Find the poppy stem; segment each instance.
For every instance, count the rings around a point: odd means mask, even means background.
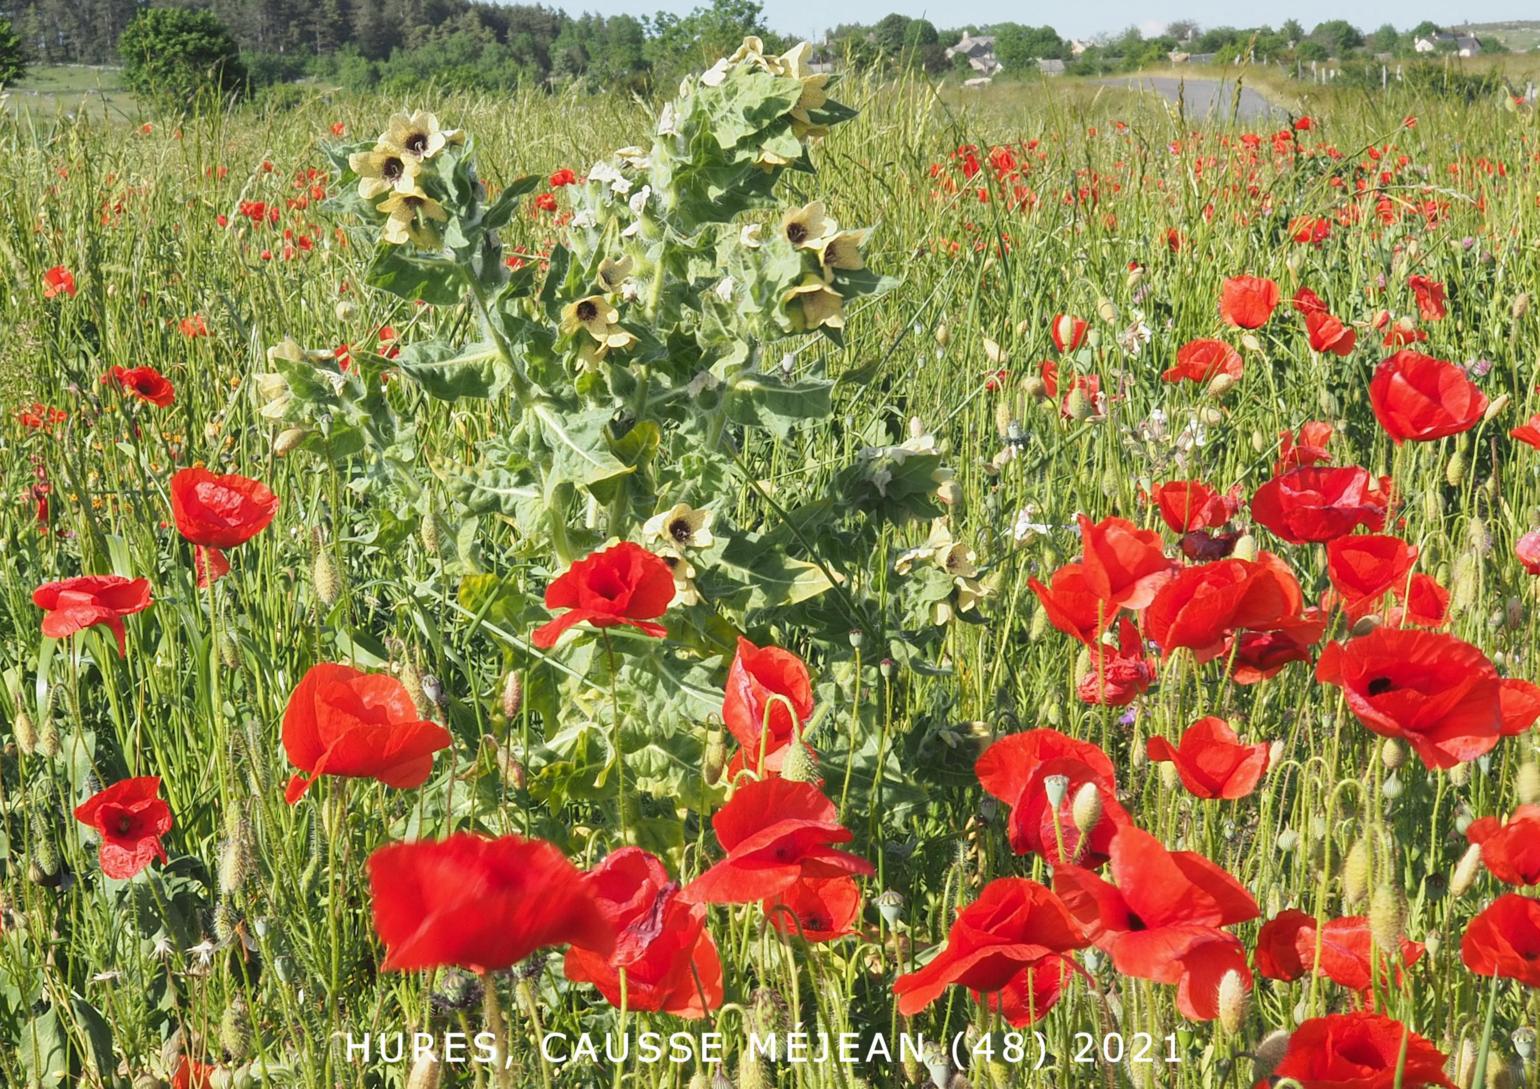
[[[1471,1082],[1473,1086],[1486,1086],[1486,1072],[1489,1054],[1491,1050],[1497,993],[1501,976],[1494,974],[1488,992],[1486,1013],[1482,1037]],[[1396,1089],[1400,1089],[1401,1073],[1398,1067],[1398,1074],[1396,1082]]]
[[[511,1089],[510,1073],[508,1067],[510,1051],[508,1027],[497,992],[495,977],[489,972],[482,972],[484,1006],[484,1017],[487,1030],[493,1034],[495,1042],[495,1053],[493,1065],[493,1084],[500,1089]],[[542,1064],[545,1084],[549,1086],[549,1077]]]

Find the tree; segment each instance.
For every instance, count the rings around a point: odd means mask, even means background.
[[[1363,46],[1363,38],[1360,32],[1350,23],[1345,20],[1337,19],[1326,21],[1317,25],[1310,34],[1310,39],[1325,49],[1330,56],[1339,58]]]
[[[146,8],[130,22],[118,39],[117,48],[122,61],[124,84],[141,99],[182,106],[193,104],[211,94],[222,99],[244,88],[246,76],[234,38],[212,12],[177,8]]]
[[[1285,21],[1280,28],[1280,33],[1288,42],[1297,44],[1304,39],[1305,35],[1302,25],[1296,20],[1291,18]]]
[[[1166,28],[1165,35],[1181,42],[1189,41],[1196,36],[1200,28],[1196,21],[1184,19],[1171,22]]]
[[[1386,23],[1367,36],[1366,43],[1371,50],[1378,53],[1390,53],[1396,50],[1400,42],[1400,35],[1393,25]]]
[[[26,59],[21,39],[14,31],[9,20],[0,19],[0,87],[12,85],[24,75],[26,70]]]
[[[1423,38],[1433,39],[1441,30],[1440,26],[1431,21],[1425,20],[1417,24],[1408,34],[1412,39]]]
[[[1038,59],[1066,59],[1069,53],[1068,44],[1049,26],[1034,27],[1013,23],[1000,23],[989,29],[995,37],[995,54],[1007,72],[1030,69]]]

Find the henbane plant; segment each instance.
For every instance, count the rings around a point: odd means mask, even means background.
[[[521,177],[491,195],[478,170],[475,139],[425,112],[397,115],[377,140],[329,149],[340,178],[332,209],[361,223],[375,251],[365,281],[376,289],[455,315],[449,335],[412,340],[393,358],[356,354],[345,369],[333,353],[277,344],[255,383],[262,413],[277,426],[279,448],[355,464],[352,487],[396,503],[398,523],[424,519],[434,533],[442,493],[453,497],[461,610],[501,640],[509,669],[529,669],[526,705],[547,724],[577,719],[544,756],[566,778],[533,783],[551,801],[608,789],[623,752],[639,787],[665,798],[686,798],[684,780],[699,779],[700,724],[711,712],[708,661],[730,655],[738,632],[797,621],[837,646],[849,631],[867,631],[909,656],[935,631],[910,639],[900,629],[914,616],[926,630],[972,608],[981,592],[971,558],[961,574],[949,570],[950,535],[904,594],[877,596],[860,583],[883,521],[939,515],[938,491],[950,479],[934,441],[918,426],[896,443],[881,435],[816,489],[783,503],[747,471],[743,453],[757,433],[779,442],[803,426],[832,423],[832,387],[817,356],[820,342],[838,343],[859,302],[894,284],[865,265],[872,230],[842,228],[827,202],[788,197],[791,176],[817,180],[809,147],[855,112],[828,96],[833,77],[810,71],[806,43],[775,57],[750,37],[735,53],[685,83],[654,119],[650,145],[622,148],[592,165],[574,195],[565,234],[539,262],[505,252],[499,236],[536,180]],[[486,571],[473,548],[480,519],[511,527],[522,575],[537,586],[605,543],[636,538],[668,561],[676,585],[667,647],[608,633],[559,652],[556,670],[522,638],[546,613],[515,571]],[[494,423],[469,467],[417,467],[407,399],[382,385],[389,371],[433,400],[491,403]],[[741,493],[761,501],[775,516],[752,525],[730,525],[726,500]],[[588,754],[590,727],[606,751]],[[626,718],[649,726],[622,737]]]

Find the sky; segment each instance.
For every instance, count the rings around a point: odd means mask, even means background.
[[[1426,19],[1442,23],[1459,13],[1460,21],[1487,22],[1538,17],[1535,0],[1470,0],[1466,3],[1443,0],[1358,0],[1348,5],[1339,0],[1291,0],[1263,5],[1238,5],[1232,0],[1100,0],[1094,3],[1062,5],[1024,0],[970,0],[948,4],[910,0],[761,0],[769,26],[786,34],[816,39],[836,24],[846,22],[872,23],[892,11],[929,19],[939,27],[1007,21],[1052,25],[1062,36],[1086,38],[1099,33],[1116,33],[1132,25],[1154,34],[1176,19],[1190,19],[1203,26],[1271,24],[1275,27],[1292,16],[1308,30],[1318,21],[1344,17],[1363,29],[1373,29],[1389,21],[1403,31]],[[639,15],[665,10],[684,14],[706,0],[545,0],[574,14],[588,10],[606,15],[623,13]]]

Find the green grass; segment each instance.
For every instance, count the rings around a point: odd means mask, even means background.
[[[842,384],[833,426],[745,440],[744,460],[779,496],[813,494],[868,444],[900,440],[916,416],[942,441],[962,491],[949,525],[976,550],[989,594],[978,623],[950,622],[925,667],[878,672],[874,650],[809,654],[832,699],[820,746],[895,738],[885,803],[861,788],[843,816],[882,875],[869,883],[862,935],[807,951],[764,935],[751,908],[712,915],[734,1004],[767,987],[826,1024],[898,1028],[888,988],[903,964],[942,941],[957,908],[994,876],[1048,876],[1042,861],[1011,854],[1000,808],[984,800],[971,765],[989,739],[1044,724],[1102,744],[1115,763],[1126,809],[1167,844],[1207,854],[1250,888],[1267,917],[1289,906],[1329,917],[1366,909],[1345,894],[1343,858],[1373,841],[1369,884],[1402,898],[1408,935],[1436,947],[1380,1003],[1452,1055],[1481,1038],[1489,985],[1459,965],[1462,926],[1501,890],[1489,876],[1458,898],[1447,881],[1465,848],[1457,822],[1511,811],[1532,740],[1515,737],[1463,774],[1385,768],[1379,743],[1302,664],[1252,689],[1177,655],[1129,722],[1074,698],[1076,647],[1045,624],[1025,580],[1076,557],[1075,513],[1156,524],[1139,491],[1175,477],[1252,490],[1268,476],[1280,433],[1313,418],[1335,423],[1334,459],[1396,476],[1405,536],[1455,597],[1452,631],[1535,680],[1534,590],[1511,548],[1540,516],[1536,455],[1504,434],[1536,410],[1537,309],[1512,318],[1517,298],[1540,284],[1533,115],[1391,95],[1322,95],[1307,102],[1319,125],[1306,139],[1341,150],[1294,166],[1242,152],[1237,129],[1183,130],[1154,98],[1069,82],[970,95],[856,81],[841,96],[864,112],[817,149],[817,177],[794,181],[796,200],[823,198],[841,223],[877,225],[866,261],[902,284],[851,317],[844,346],[809,349]],[[340,1064],[328,1034],[424,1025],[438,980],[380,973],[361,860],[382,841],[462,827],[539,831],[588,864],[620,843],[605,800],[550,805],[490,767],[483,735],[512,741],[566,724],[498,711],[507,648],[460,609],[458,553],[388,533],[400,515],[317,458],[280,457],[245,388],[283,336],[308,346],[365,345],[387,323],[410,340],[463,327],[459,311],[422,311],[360,288],[365,258],[314,205],[290,209],[334,122],[370,136],[402,103],[319,91],[297,107],[131,126],[61,109],[84,97],[118,113],[109,73],[41,70],[27,86],[48,106],[0,118],[0,499],[0,711],[8,724],[0,766],[0,1085],[28,1084],[20,1053],[43,1010],[60,1011],[76,1051],[111,1034],[100,1072],[75,1064],[66,1085],[169,1077],[167,1044],[249,1074],[253,1061],[285,1071],[273,1084],[399,1087],[406,1072]],[[1191,1089],[1248,1085],[1249,1053],[1268,1032],[1356,1002],[1331,982],[1258,983],[1237,1033],[1181,1020],[1168,987],[1117,977],[1102,960],[1093,985],[1078,983],[1043,1028],[1061,1072],[1045,1081],[975,1069],[971,1084],[1131,1084]],[[420,792],[327,781],[300,807],[285,806],[279,725],[292,684],[319,659],[434,674],[456,744]],[[1403,284],[1413,250],[1420,269],[1450,287],[1450,313],[1422,347],[1443,359],[1492,362],[1483,389],[1512,399],[1505,413],[1467,438],[1394,449],[1370,415],[1365,388],[1382,352],[1368,323],[1378,309],[1415,313]],[[613,147],[645,141],[649,111],[625,98],[442,95],[425,88],[417,105],[476,135],[489,180],[588,166]],[[194,589],[187,548],[169,527],[167,476],[194,461],[262,478],[284,501],[271,529],[232,555],[236,571],[210,595]],[[89,837],[69,814],[94,782],[158,773],[176,819],[170,856],[125,890],[104,885]],[[1207,714],[1226,716],[1245,738],[1283,741],[1284,759],[1253,796],[1236,803],[1196,801],[1143,760],[1144,742]],[[1286,301],[1246,354],[1245,378],[1223,398],[1157,380],[1185,339],[1217,334],[1220,281],[1243,271],[1276,278]],[[130,655],[119,660],[98,632],[56,645],[41,638],[31,590],[50,579],[109,569],[150,577],[157,603],[129,625]],[[1105,421],[1072,423],[1018,385],[1055,353],[1048,324],[1061,311],[1091,319],[1098,339],[1086,363],[1113,396]],[[422,466],[464,468],[475,441],[505,427],[507,404],[442,405],[395,386],[397,409],[417,422]],[[976,197],[988,174],[947,193],[929,171],[961,145],[1016,144],[1036,210]],[[1170,1067],[1075,1066],[1076,1031],[1178,1033],[1183,1062]],[[1361,327],[1358,350],[1345,361],[1311,354],[1286,298],[1304,284]],[[546,1027],[603,1032],[616,1017],[590,990],[558,987],[554,962],[535,982]],[[1328,184],[1372,147],[1408,163],[1386,190],[1394,222]],[[98,381],[110,366],[153,364],[177,382],[177,403],[164,413],[123,400]],[[508,526],[490,517],[467,528],[485,568],[540,591]],[[802,1089],[909,1084],[899,1070],[780,1067],[778,1085]],[[1496,989],[1493,1061],[1521,1065],[1509,1037],[1537,1015],[1532,994],[1506,982]],[[848,560],[856,584],[886,587],[898,552],[926,539],[924,524],[884,529],[876,554]],[[909,1027],[935,1037],[993,1025],[956,989]],[[1315,249],[1290,243],[1284,225],[1352,203],[1363,217]],[[758,493],[732,488],[711,498],[726,526],[773,526],[778,515]],[[706,816],[652,798],[647,815],[684,821],[686,843],[670,866],[698,873]],[[1286,546],[1257,529],[1316,600],[1326,583],[1321,549]],[[235,827],[254,856],[241,887],[221,893],[216,868]],[[309,575],[318,531],[342,574],[341,598],[323,605]],[[71,421],[50,435],[22,430],[12,414],[34,400],[67,409]],[[682,1089],[694,1069],[631,1067],[613,1085]],[[549,219],[521,214],[506,241],[533,254],[555,235]],[[57,731],[57,754],[22,753],[15,738],[21,716]],[[886,888],[908,902],[899,932],[883,926],[869,903]],[[57,264],[74,270],[78,296],[44,301],[43,273]],[[238,209],[252,199],[280,207],[280,230],[254,228]],[[54,511],[46,534],[23,498],[46,477]],[[285,259],[281,228],[314,228],[314,251]],[[1018,459],[995,471],[1005,422],[1024,435]],[[566,1071],[561,1086],[612,1085],[610,1071]],[[1152,338],[1135,357],[1115,345],[1140,320]],[[814,642],[790,624],[769,634],[806,653]],[[52,845],[69,880],[36,880]],[[1013,540],[1019,511],[1050,531]],[[177,322],[197,313],[210,336],[188,340]],[[1001,366],[1010,372],[1004,394],[984,385]],[[518,1085],[538,1078],[526,1045]],[[445,1014],[475,1031],[478,1011]]]
[[[138,112],[132,97],[123,87],[120,70],[112,67],[76,65],[49,65],[31,68],[19,84],[6,89],[8,109],[46,116],[83,112],[91,116],[121,120],[134,117]]]

